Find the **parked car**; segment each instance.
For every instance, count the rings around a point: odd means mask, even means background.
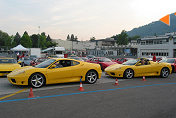
[[[64,83],[71,82],[79,82],[82,76],[82,81],[84,81],[88,83],[93,84],[97,81],[97,79],[101,78],[102,71],[101,70],[100,65],[96,64],[89,63],[72,59],[62,58],[52,59],[49,59],[39,64],[34,67],[31,66],[27,67],[22,67],[22,68],[15,71],[12,71],[7,77],[10,83],[14,84],[15,85],[30,85],[33,87],[37,87],[35,88],[41,87],[46,84]]]
[[[16,59],[10,58],[0,58],[0,76],[5,76],[14,70],[17,69],[21,68],[20,63],[19,65],[20,62],[17,63]]]
[[[89,59],[86,57],[81,57],[85,62]]]
[[[93,57],[95,58],[88,59],[87,62],[91,63],[95,63],[100,65],[102,70],[103,70],[107,67],[114,64],[118,64],[115,62],[113,62],[109,59],[105,57]]]
[[[39,64],[49,59],[50,58],[37,58],[39,59],[32,60],[30,63],[31,66],[34,66]]]
[[[87,57],[88,59],[96,57],[93,55],[88,55]]]
[[[80,57],[68,57],[71,59],[79,60],[80,61],[85,61]]]
[[[151,76],[160,76],[164,78],[167,78],[172,71],[172,68],[170,64],[166,63],[160,63],[147,60],[149,59],[144,60],[144,62],[142,65],[142,60],[138,59],[133,59],[135,60],[130,60],[125,62],[122,64],[115,64],[110,66],[105,69],[106,74],[107,74],[113,77],[121,77],[125,78],[130,79],[134,77]]]
[[[166,62],[171,64],[172,68],[172,72],[176,72],[176,58],[167,58],[160,61],[161,62]]]
[[[33,58],[28,57],[24,57],[24,60],[21,58],[18,60],[23,63],[20,64],[23,66],[30,66],[30,64]]]
[[[33,60],[37,59],[37,56],[35,55],[30,55],[30,59]]]
[[[168,58],[166,57],[158,57],[157,56],[156,61],[159,62],[164,59],[164,60]]]
[[[50,55],[49,58],[61,58],[59,56],[55,55]]]
[[[132,58],[118,58],[114,60],[111,61],[116,62],[119,64],[121,64],[129,60],[134,59]]]

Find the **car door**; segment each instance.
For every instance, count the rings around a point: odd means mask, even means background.
[[[154,71],[154,67],[149,63],[146,65],[136,65],[134,71],[135,71],[135,75],[138,76],[149,76],[153,75]]]
[[[82,75],[83,77],[86,72],[86,67],[84,66],[84,62],[74,61],[72,61],[72,71],[73,69],[72,76],[72,81],[80,81]]]
[[[57,68],[57,66],[54,68],[50,68],[47,70],[48,82],[49,83],[61,83],[68,82],[72,82],[76,81],[74,77],[73,78],[73,73],[78,73],[77,71],[79,70],[74,66],[72,66],[72,60],[60,60],[58,61],[54,64],[58,63],[62,66],[58,66]]]

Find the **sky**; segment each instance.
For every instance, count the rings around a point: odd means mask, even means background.
[[[118,34],[123,30],[129,31],[134,28],[156,21],[168,14],[176,12],[176,0],[169,0],[165,1],[157,0],[0,0],[0,30],[6,32],[10,35],[15,35],[18,31],[22,36],[25,30],[29,35],[33,34],[37,34],[43,32],[50,35],[51,38],[56,39],[61,39],[65,40],[68,34],[74,34],[81,41],[90,39],[90,37],[94,37],[97,39],[101,39],[113,36],[113,35]],[[40,25],[40,30],[38,29]]]

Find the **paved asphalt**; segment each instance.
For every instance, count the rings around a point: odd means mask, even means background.
[[[66,84],[61,84],[49,86],[44,87],[44,89],[41,88],[33,91],[36,98],[32,99],[27,99],[30,92],[23,92],[7,98],[0,101],[0,114],[2,118],[65,118],[116,118],[176,118],[176,111],[175,113],[176,105],[176,72],[167,78],[163,78],[155,77],[146,78],[147,81],[144,81],[140,78],[128,79],[124,79],[124,81],[119,81],[119,86],[114,85],[115,80],[107,77],[104,74],[101,81],[101,79],[95,84],[91,85],[87,84],[83,84],[85,91],[83,92],[78,91],[79,85],[78,83]],[[5,96],[5,94],[1,94],[0,97]],[[26,87],[21,87],[18,90],[25,88]],[[16,85],[15,89],[19,87]],[[9,92],[10,90],[11,86],[8,90]]]

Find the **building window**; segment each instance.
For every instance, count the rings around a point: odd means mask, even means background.
[[[156,39],[154,42],[153,40],[154,44],[158,44],[157,43]]]
[[[149,45],[153,45],[153,40],[149,40]]]
[[[176,38],[174,38],[173,41],[174,44],[176,44]]]
[[[156,53],[156,56],[158,56],[158,53]]]
[[[174,49],[173,52],[173,57],[176,58],[176,49]]]
[[[145,45],[145,42],[143,41],[142,40],[141,45]]]

